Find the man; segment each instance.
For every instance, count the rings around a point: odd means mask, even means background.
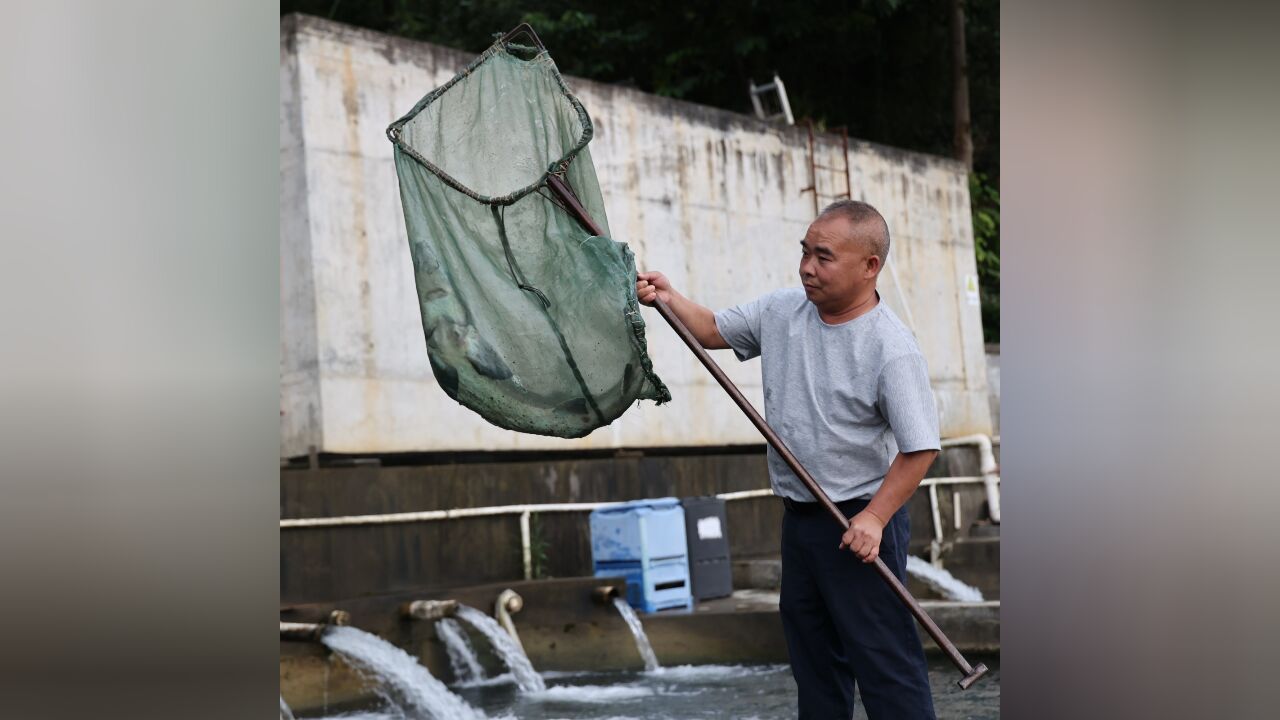
[[[905,505],[940,449],[937,413],[924,359],[912,334],[879,297],[875,284],[889,252],[889,230],[881,214],[867,203],[845,200],[829,205],[810,226],[801,244],[799,272],[803,287],[777,290],[750,302],[715,313],[679,294],[660,272],[645,272],[638,275],[637,294],[643,304],[662,298],[706,349],[732,348],[741,361],[761,355],[766,417],[773,429],[852,523],[844,534],[774,451],[769,449],[768,466],[774,492],[783,498],[781,614],[798,695],[800,719],[844,720],[853,716],[855,680],[870,719],[892,720],[934,719],[925,659],[913,618],[870,564],[879,556],[904,583],[909,521]]]

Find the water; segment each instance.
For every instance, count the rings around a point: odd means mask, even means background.
[[[635,639],[637,648],[643,660],[646,672],[653,672],[660,669],[660,665],[644,630],[640,620],[634,611],[623,598],[614,598],[612,602],[630,629]]]
[[[400,708],[406,717],[440,720],[485,720],[486,715],[453,693],[413,657],[381,638],[352,627],[334,626],[323,635],[322,642],[370,680],[377,682],[385,698]]]
[[[533,668],[524,652],[497,622],[481,611],[465,605],[458,605],[457,616],[479,630],[490,642],[499,656],[510,670],[520,690],[526,693],[542,692],[546,690],[545,681]]]
[[[436,634],[444,642],[456,681],[460,683],[472,683],[485,679],[485,673],[469,640],[460,624],[452,618],[443,618],[436,622]]]
[[[557,676],[554,685],[542,693],[518,695],[509,687],[467,688],[459,691],[472,702],[494,714],[505,714],[525,720],[629,718],[663,720],[698,718],[768,719],[795,718],[795,690],[788,665],[710,665],[668,667],[652,672],[573,673]]]
[[[746,719],[769,720],[795,719],[796,713],[796,688],[788,664],[767,665],[714,665],[665,667],[656,672],[627,672],[547,674],[554,685],[543,693],[519,694],[511,684],[457,689],[460,694],[493,716],[506,715],[526,720],[596,720],[630,718],[638,720]],[[960,675],[944,657],[930,657],[930,682],[939,720],[994,720],[1000,717],[999,657],[970,657],[971,662],[985,662],[992,671],[966,692],[955,686]],[[867,716],[859,701],[854,719],[866,720]]]
[[[957,579],[944,569],[936,567],[924,560],[914,555],[908,555],[906,566],[907,572],[921,579],[946,597],[947,599],[966,602],[983,602],[983,596],[979,590]]]
[[[508,676],[505,682],[495,678],[476,685],[454,688],[462,697],[491,716],[527,720],[595,720],[631,718],[638,720],[674,720],[723,718],[769,720],[793,719],[796,712],[796,689],[788,664],[770,665],[715,665],[666,667],[657,672],[618,672],[544,673],[555,685],[540,693],[521,693]],[[999,656],[969,658],[972,663],[985,662],[992,671],[967,692],[954,685],[959,676],[953,666],[941,656],[931,656],[929,674],[937,718],[941,720],[994,720],[999,718],[1000,685]],[[344,720],[417,720],[418,715],[390,712],[374,701],[359,715],[333,715]],[[866,714],[859,701],[854,719],[866,720]]]

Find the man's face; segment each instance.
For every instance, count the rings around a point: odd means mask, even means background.
[[[854,240],[850,221],[842,217],[820,218],[811,224],[805,237],[801,242],[800,276],[808,299],[816,305],[833,305],[852,300],[870,277],[874,277],[874,271],[869,266],[870,255],[866,243]]]

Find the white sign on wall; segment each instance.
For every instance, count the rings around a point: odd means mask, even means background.
[[[715,539],[719,539],[723,537],[721,523],[719,517],[715,516],[702,518],[697,521],[697,533],[700,540]]]
[[[965,275],[965,291],[968,304],[972,306],[976,306],[980,304],[980,300],[978,282],[977,276],[973,274]]]

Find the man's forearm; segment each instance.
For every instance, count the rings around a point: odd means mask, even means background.
[[[716,325],[713,311],[708,308],[690,300],[674,290],[671,290],[668,305],[673,312],[686,326],[703,347],[707,349],[723,349],[729,347],[721,336]]]
[[[865,509],[880,520],[882,524],[887,524],[889,520],[906,502],[914,492],[938,454],[937,450],[925,450],[909,453],[899,453],[892,463],[879,490],[875,494]]]

